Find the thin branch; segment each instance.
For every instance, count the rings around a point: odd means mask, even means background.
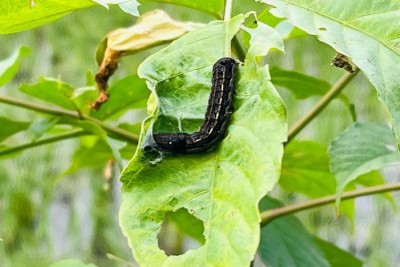
[[[274,209],[266,211],[261,213],[261,226],[265,226],[266,224],[279,217],[291,214],[308,209],[334,203],[336,199],[336,195],[332,195],[323,197],[292,205],[284,207]],[[343,193],[341,197],[342,200],[352,199],[357,197],[370,195],[400,190],[400,183],[392,183],[394,184],[389,184],[374,186],[366,188],[350,191]]]
[[[43,139],[38,141],[13,147],[8,149],[0,150],[0,156],[2,156],[22,151],[26,149],[27,149],[39,146],[56,142],[69,139],[78,137],[86,135],[90,135],[92,134],[86,131],[77,131],[71,133],[61,134],[56,136]]]
[[[55,116],[67,116],[77,120],[90,121],[95,123],[105,130],[105,131],[131,143],[138,143],[138,136],[122,129],[108,125],[101,121],[97,119],[90,116],[85,115],[81,115],[77,112],[67,110],[63,109],[53,108],[42,106],[35,103],[8,97],[4,96],[0,96],[0,102],[20,107]]]
[[[296,123],[289,129],[288,140],[286,144],[288,143],[323,110],[345,87],[355,76],[358,72],[357,68],[354,73],[350,73],[346,72],[342,76],[320,100],[316,104],[305,116]]]

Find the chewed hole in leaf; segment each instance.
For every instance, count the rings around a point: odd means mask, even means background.
[[[182,255],[188,251],[196,249],[200,247],[204,244],[205,240],[204,234],[204,227],[203,222],[190,213],[191,212],[184,208],[182,208],[174,212],[168,212],[164,220],[162,227],[158,236],[158,244],[160,248],[165,251],[168,256],[173,255]]]

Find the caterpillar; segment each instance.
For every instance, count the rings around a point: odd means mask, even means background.
[[[238,63],[237,61],[231,58],[226,57],[220,59],[213,65],[212,80],[212,86],[204,121],[198,132],[190,133],[159,133],[153,134],[153,138],[159,150],[180,154],[191,153],[195,153],[207,151],[213,147],[225,137],[231,113],[233,112],[233,95],[235,92],[235,81]]]

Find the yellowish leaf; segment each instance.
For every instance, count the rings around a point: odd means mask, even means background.
[[[97,111],[105,101],[106,102],[109,96],[107,92],[108,80],[111,77],[118,66],[118,62],[120,57],[167,42],[174,40],[186,33],[205,26],[204,24],[191,22],[182,22],[174,20],[161,10],[155,10],[141,16],[135,25],[129,28],[123,28],[112,31],[107,35],[106,40],[101,43],[97,52],[97,58],[101,62],[99,71],[96,75],[96,80],[100,93],[98,98],[92,106]]]
[[[129,28],[123,28],[112,31],[107,36],[107,47],[110,49],[121,52],[128,52],[136,51],[176,39],[186,33],[205,26],[201,23],[186,22],[182,22],[174,20],[161,10],[154,10],[140,17],[135,25]]]

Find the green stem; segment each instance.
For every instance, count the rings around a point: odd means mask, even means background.
[[[306,201],[306,202],[269,210],[261,213],[261,226],[264,226],[273,220],[279,217],[291,214],[308,209],[309,209],[334,203],[336,199],[336,195],[331,195],[329,196],[323,197],[311,200]],[[370,195],[400,190],[400,183],[395,183],[389,184],[375,186],[346,192],[342,194],[341,199],[344,200],[352,199],[357,197]]]
[[[232,4],[233,0],[225,0],[224,20],[225,27],[229,27],[229,22],[231,18],[232,8]],[[230,57],[231,55],[231,40],[230,40],[228,35],[229,31],[229,29],[225,29],[225,56]]]
[[[346,72],[342,76],[320,100],[316,104],[305,116],[296,123],[289,129],[288,140],[286,144],[290,142],[295,136],[315,118],[320,112],[324,110],[329,103],[341,92],[350,81],[354,78],[358,71],[357,68],[354,73],[350,73]]]
[[[108,125],[97,119],[90,116],[85,115],[81,115],[77,112],[61,109],[52,108],[43,106],[37,104],[22,100],[12,98],[4,96],[0,96],[0,102],[28,109],[33,110],[38,112],[60,117],[64,115],[77,120],[90,121],[95,123],[105,130],[105,131],[131,143],[138,143],[138,136],[122,129]]]
[[[236,35],[235,35],[232,40],[232,43],[233,47],[237,54],[239,60],[243,62],[245,62],[244,61],[246,54],[238,39]],[[224,17],[218,16],[216,17],[221,20],[223,19],[226,21],[227,21],[228,16],[230,20],[232,7],[232,2],[231,2],[229,7],[227,1],[233,1],[231,0],[227,0],[226,2],[225,9],[225,13]],[[230,43],[229,46],[225,48],[227,49],[230,49]],[[229,53],[225,52],[229,55],[226,56],[230,56]],[[229,13],[229,16],[226,14]]]
[[[60,141],[78,137],[86,135],[90,135],[92,134],[86,131],[78,131],[76,132],[61,134],[56,136],[43,139],[39,141],[21,145],[6,149],[0,151],[0,156],[2,156],[22,151],[26,149],[43,145]]]
[[[231,18],[232,8],[233,0],[225,0],[225,5],[224,16],[224,20],[225,22],[229,22],[230,18]]]

